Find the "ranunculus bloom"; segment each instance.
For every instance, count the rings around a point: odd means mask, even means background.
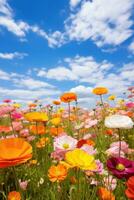
[[[125,129],[129,129],[133,128],[134,123],[133,123],[132,119],[127,116],[119,115],[115,114],[117,115],[112,115],[105,118],[105,126],[108,128],[114,128]]]
[[[64,133],[64,128],[62,127],[50,127],[50,134],[53,136],[57,136],[65,134]]]
[[[30,130],[33,134],[37,134],[41,135],[46,133],[45,126],[43,124],[39,124],[37,125],[30,125],[29,130],[30,128]]]
[[[134,161],[129,160],[125,158],[119,157],[117,158],[114,157],[110,158],[107,162],[107,166],[108,168],[112,173],[114,175],[118,178],[120,179],[124,178],[128,178],[133,175],[134,175]]]
[[[22,123],[19,121],[14,121],[12,122],[13,128],[15,131],[20,131],[23,127]]]
[[[77,144],[77,148],[81,148],[82,146],[86,144],[86,145],[93,146],[95,145],[95,142],[93,140],[89,139],[82,139],[80,140],[79,140]]]
[[[49,121],[53,124],[52,125],[58,126],[61,122],[61,118],[60,117],[56,117],[52,119]]]
[[[128,102],[127,104],[126,102],[126,107],[130,108],[134,108],[134,102]]]
[[[61,95],[60,100],[65,103],[69,103],[73,101],[77,101],[77,95],[75,93],[71,92],[66,92],[68,93],[63,93],[65,94]]]
[[[58,105],[62,104],[61,103],[60,101],[56,100],[55,101],[54,99],[53,104]]]
[[[119,157],[119,145],[121,145],[120,152],[121,157],[124,157],[127,152],[128,154],[128,144],[124,141],[120,141],[122,142],[115,142],[111,144],[109,149],[106,150],[106,153],[111,156],[115,157]]]
[[[8,133],[12,131],[12,128],[9,126],[2,126],[4,125],[0,126],[0,133]]]
[[[6,200],[21,200],[21,196],[19,192],[13,191],[8,194],[8,199]]]
[[[14,119],[21,119],[22,118],[22,114],[18,112],[15,111],[11,113],[11,117]]]
[[[112,100],[111,101],[115,100],[116,96],[115,98],[115,95],[112,95],[108,97],[108,100]]]
[[[72,167],[77,167],[83,170],[93,170],[97,169],[96,163],[94,158],[93,156],[88,154],[88,153],[81,149],[75,149],[71,151],[70,151],[65,154],[65,161]]]
[[[125,192],[126,195],[129,199],[134,200],[134,176],[133,176],[129,178],[126,184],[127,186],[127,190],[126,188]]]
[[[20,165],[18,164],[24,163],[32,157],[32,146],[27,142],[20,138],[10,138],[8,139],[4,139],[0,140],[0,168],[5,168],[11,166]]]
[[[9,103],[13,100],[9,99],[6,99],[2,101],[5,103]]]
[[[29,112],[31,113],[26,113],[25,115],[25,119],[29,121],[42,122],[40,121],[44,122],[48,121],[48,117],[46,113],[40,112]]]
[[[94,88],[92,92],[97,95],[101,95],[106,94],[108,93],[108,89],[104,87],[97,87],[95,88]]]
[[[85,120],[85,125],[84,126],[85,128],[89,128],[94,126],[97,125],[98,121],[97,119],[91,120],[93,119],[89,119]]]
[[[62,181],[66,178],[67,174],[67,169],[64,165],[60,164],[56,165],[58,166],[51,166],[48,171],[48,176],[50,181],[52,182],[56,182],[57,180],[57,182]]]
[[[67,150],[74,150],[72,149],[76,148],[77,142],[77,140],[72,137],[67,135],[65,135],[55,138],[54,145],[54,149]]]
[[[115,197],[112,192],[111,192],[105,188],[101,187],[98,189],[98,195],[100,199],[101,200],[115,200]]]

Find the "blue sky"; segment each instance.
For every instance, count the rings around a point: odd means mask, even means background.
[[[134,23],[134,0],[75,0],[40,0],[36,1],[28,0],[19,1],[15,0],[0,0],[0,87],[1,99],[10,98],[15,101],[25,103],[37,99],[42,99],[43,104],[51,103],[53,99],[57,99],[59,95],[66,91],[72,91],[78,94],[80,104],[86,106],[94,104],[94,97],[91,92],[93,87],[100,86],[104,86],[109,88],[109,94],[116,94],[119,98],[126,89],[134,84]]]

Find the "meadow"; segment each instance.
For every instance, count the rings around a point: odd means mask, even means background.
[[[134,130],[133,126],[134,114],[134,85],[126,91],[127,95],[126,99],[120,99],[119,101],[115,95],[109,95],[108,89],[103,87],[94,88],[92,92],[93,98],[98,95],[98,101],[93,109],[85,109],[79,106],[79,101],[77,94],[70,92],[62,94],[59,99],[55,100],[49,105],[45,105],[36,100],[29,104],[24,109],[20,104],[16,103],[9,99],[4,99],[0,106],[0,200],[128,200],[126,199],[134,200]]]

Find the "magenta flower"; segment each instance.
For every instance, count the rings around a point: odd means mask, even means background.
[[[108,168],[112,173],[114,175],[118,178],[120,179],[125,178],[129,178],[129,177],[134,175],[134,161],[129,160],[125,158],[120,157],[116,158],[117,157],[114,157],[110,158],[107,162],[107,166]]]

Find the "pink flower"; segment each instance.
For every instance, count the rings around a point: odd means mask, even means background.
[[[35,140],[36,137],[34,136],[29,136],[25,139],[29,142],[30,142],[34,140]]]
[[[125,141],[121,141],[121,151],[124,151],[122,152],[127,153],[128,151],[128,145]],[[114,142],[109,146],[112,147],[119,147],[119,142]]]
[[[109,156],[118,157],[119,155],[119,142],[115,142],[111,144],[110,147],[106,152]],[[125,157],[125,154],[128,153],[128,144],[126,142],[122,141],[121,142],[121,146],[120,155],[121,157]]]
[[[2,117],[4,115],[8,114],[14,110],[15,108],[11,106],[7,105],[8,106],[0,106],[0,117]]]
[[[85,126],[83,127],[88,128],[89,128],[93,126],[97,125],[98,121],[97,119],[91,120],[93,119],[87,119],[85,122]]]
[[[18,122],[14,121],[13,123],[12,121],[13,127],[13,129],[16,131],[18,131],[22,129],[23,127],[21,122]]]
[[[51,158],[53,158],[55,160],[59,161],[63,160],[66,152],[65,150],[61,150],[57,149],[57,150],[51,153]]]
[[[107,177],[103,177],[105,178],[103,179],[105,187],[109,190],[113,190],[111,191],[115,190],[117,184],[117,180],[112,176],[111,175]]]
[[[91,155],[93,155],[97,153],[96,148],[95,150],[93,146],[90,146],[86,144],[84,144],[80,149],[84,150],[86,152]]]
[[[76,148],[77,142],[77,140],[70,136],[66,135],[61,135],[63,136],[56,137],[54,143],[54,150],[59,149],[60,150],[64,150],[68,151],[69,150],[74,150],[72,149]]]
[[[21,137],[28,137],[29,135],[29,130],[27,129],[22,129],[19,134],[20,134]]]
[[[19,180],[19,184],[21,189],[24,190],[26,190],[28,185],[28,181],[26,180],[27,181],[23,181]]]
[[[14,119],[21,119],[22,118],[22,114],[18,112],[14,111],[13,113],[12,111],[11,117]]]
[[[134,102],[128,102],[127,104],[126,102],[126,107],[130,108],[134,108]]]

